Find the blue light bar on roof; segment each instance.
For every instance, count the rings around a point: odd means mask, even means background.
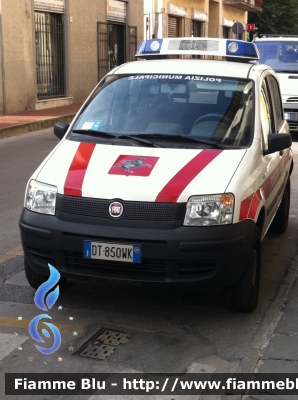
[[[244,41],[236,40],[227,40],[226,56],[229,57],[241,57],[258,60],[260,58],[258,49],[254,43]]]
[[[257,60],[259,59],[258,49],[254,43],[238,40],[211,38],[199,38],[190,37],[186,38],[176,38],[154,39],[143,41],[137,50],[136,57],[140,57],[149,59],[158,56],[181,55],[196,55],[215,56],[233,58],[233,57],[244,61]]]
[[[147,40],[142,42],[138,49],[136,54],[140,53],[141,54],[160,54],[161,44],[162,46],[163,39],[154,39],[152,40]]]

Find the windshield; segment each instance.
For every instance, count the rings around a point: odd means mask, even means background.
[[[188,146],[202,146],[203,141],[218,144],[229,148],[250,146],[253,129],[253,85],[251,81],[240,79],[205,76],[179,75],[142,75],[120,76],[109,76],[102,82],[94,93],[89,103],[82,112],[74,125],[72,134],[89,134],[101,136],[106,140],[110,137],[134,138],[143,137],[162,144],[161,147],[168,147],[167,142],[184,140]]]
[[[277,72],[286,72],[293,73],[298,72],[298,41],[280,41],[256,41],[255,43],[259,49],[260,55],[260,63],[266,64],[270,66]]]

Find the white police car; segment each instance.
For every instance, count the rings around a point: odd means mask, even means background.
[[[195,283],[198,288],[224,288],[231,308],[245,312],[253,310],[257,304],[261,263],[261,242],[270,225],[278,232],[284,232],[288,223],[290,195],[290,177],[293,166],[289,128],[284,116],[277,76],[271,68],[257,63],[258,53],[254,44],[235,40],[190,38],[145,40],[140,46],[137,55],[148,60],[127,63],[114,69],[96,87],[71,124],[58,123],[53,130],[61,141],[30,178],[26,191],[24,208],[20,220],[21,234],[25,257],[25,272],[30,285],[36,288],[47,279],[49,262],[64,278],[87,279],[105,278],[115,280],[161,283]],[[162,59],[179,54],[180,59]]]
[[[277,74],[279,81],[285,114],[287,120],[291,131],[298,131],[298,48],[298,36],[277,35],[271,34],[273,35],[263,35],[253,40],[258,48],[260,55],[260,62],[271,66]]]

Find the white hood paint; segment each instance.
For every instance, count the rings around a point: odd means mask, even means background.
[[[113,199],[120,199],[130,201],[155,201],[159,193],[178,172],[195,157],[203,151],[207,152],[213,150],[148,148],[140,147],[116,146],[97,144],[95,147],[87,167],[82,187],[82,197]],[[186,202],[191,195],[224,193],[232,177],[239,165],[246,151],[244,148],[237,150],[224,150],[218,155],[189,182],[185,186],[176,202]],[[59,146],[36,176],[38,181],[58,186],[58,193],[64,194],[64,185],[69,169],[80,143],[72,141],[64,140]],[[126,155],[140,157],[146,162],[146,157],[159,157],[149,176],[135,176],[136,171],[128,176],[108,173],[120,155]]]
[[[297,97],[298,95],[298,74],[288,74],[278,73],[278,76],[281,90],[282,96],[293,96]],[[293,76],[297,79],[289,79],[289,76]]]

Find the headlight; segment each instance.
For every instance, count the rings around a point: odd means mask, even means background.
[[[214,195],[194,196],[190,197],[187,204],[187,208],[185,217],[184,221],[184,225],[189,226],[201,226],[220,225],[231,224],[232,222],[234,207],[234,196],[231,194],[220,194],[218,195]]]
[[[25,208],[32,211],[44,214],[55,215],[55,208],[57,191],[57,187],[38,182],[34,180],[31,180],[28,185],[26,192],[25,203]]]

